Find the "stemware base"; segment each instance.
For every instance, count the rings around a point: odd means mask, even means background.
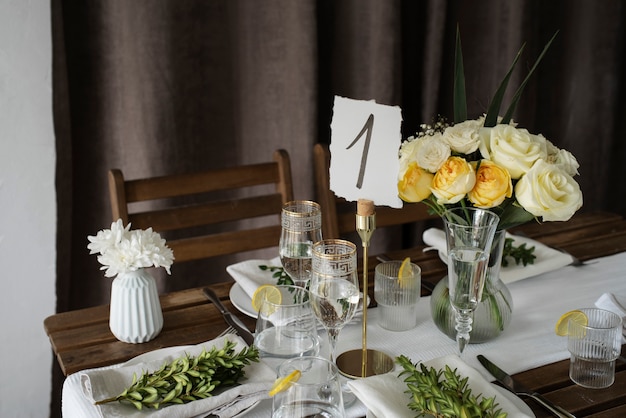
[[[336,360],[336,364],[341,374],[349,378],[358,378],[389,373],[394,367],[394,360],[388,355],[380,351],[369,349],[366,350],[366,358],[364,362],[362,349],[355,349],[343,353],[338,356]]]

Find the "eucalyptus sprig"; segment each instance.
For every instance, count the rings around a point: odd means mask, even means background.
[[[222,349],[215,347],[208,351],[204,349],[198,356],[191,356],[187,354],[169,363],[164,363],[159,370],[152,372],[145,372],[138,378],[134,374],[132,384],[118,396],[98,401],[96,405],[114,402],[129,403],[141,411],[144,406],[156,409],[174,404],[182,404],[212,396],[215,389],[235,385],[245,374],[243,367],[251,363],[260,361],[258,350],[255,346],[246,347],[236,354],[234,349],[235,343],[227,340]]]
[[[502,256],[502,266],[506,268],[509,264],[508,257],[510,257],[514,259],[516,265],[522,263],[523,267],[529,264],[534,264],[536,257],[534,253],[535,249],[535,246],[527,248],[525,243],[518,246],[513,245],[514,240],[511,238],[505,238],[505,242],[503,251]]]
[[[399,376],[408,376],[404,379],[409,389],[405,392],[411,396],[411,400],[408,405],[409,409],[417,412],[416,417],[431,416],[438,418],[451,418],[455,417],[476,418],[505,418],[508,414],[499,409],[494,397],[489,398],[473,395],[471,390],[468,386],[468,377],[463,378],[448,366],[446,365],[444,370],[438,370],[426,366],[422,363],[418,365],[412,363],[410,359],[405,356],[400,356],[395,359],[404,369]]]

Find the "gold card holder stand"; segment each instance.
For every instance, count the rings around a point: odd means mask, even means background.
[[[382,352],[367,348],[367,312],[368,308],[367,304],[368,292],[368,251],[371,237],[376,227],[374,204],[372,200],[359,199],[357,203],[356,224],[356,229],[362,241],[363,251],[363,305],[362,328],[362,348],[348,351],[343,353],[337,357],[336,364],[340,372],[345,376],[352,378],[365,377],[387,373],[394,368],[393,359],[388,355]]]

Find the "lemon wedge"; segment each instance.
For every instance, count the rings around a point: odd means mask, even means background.
[[[256,312],[260,311],[265,301],[267,301],[275,305],[280,305],[282,301],[282,295],[280,291],[276,286],[267,284],[263,285],[256,289],[252,297],[251,303],[253,308]]]
[[[555,327],[555,331],[558,336],[568,336],[568,324],[570,320],[575,321],[582,325],[586,326],[588,323],[588,318],[585,313],[579,310],[572,310],[562,315],[558,320]]]
[[[398,274],[398,281],[402,289],[408,286],[407,279],[412,278],[413,274],[410,257],[406,257],[403,261],[399,269]]]
[[[284,377],[277,379],[269,392],[269,396],[272,397],[278,393],[288,389],[292,384],[292,383],[296,382],[300,379],[301,375],[300,370],[294,370],[288,375]]]

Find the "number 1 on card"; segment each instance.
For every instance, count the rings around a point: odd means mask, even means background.
[[[374,120],[374,115],[370,114],[366,122],[361,130],[356,137],[352,142],[346,149],[349,149],[358,142],[359,139],[367,132],[362,154],[358,178],[357,180],[356,187],[361,190],[363,183],[363,179],[365,171],[369,149],[372,136],[372,132]]]
[[[349,201],[364,199],[372,200],[377,205],[383,205],[399,208],[403,205],[397,194],[397,179],[399,167],[398,152],[400,146],[402,117],[400,107],[381,105],[371,101],[356,100],[335,96],[335,100],[331,125],[331,144],[330,187],[338,197],[342,197]]]

